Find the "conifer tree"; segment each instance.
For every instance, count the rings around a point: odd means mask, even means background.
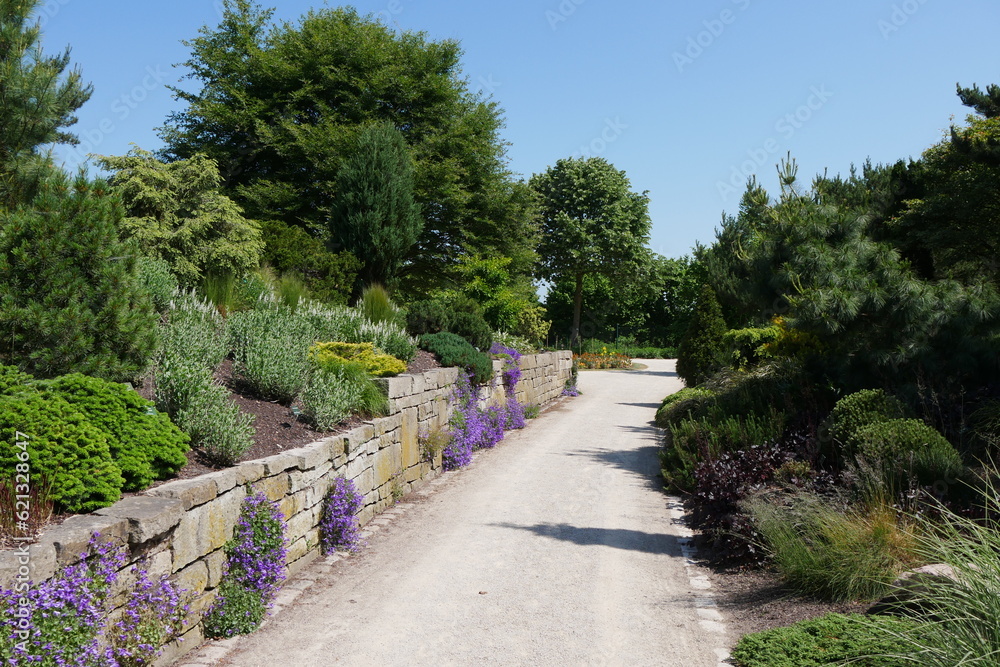
[[[73,114],[89,97],[91,89],[82,83],[76,70],[64,75],[69,60],[68,51],[57,57],[44,56],[39,45],[39,28],[28,19],[38,4],[35,0],[0,1],[0,361],[44,377],[77,371],[115,380],[133,379],[144,367],[156,343],[156,321],[148,295],[141,291],[135,271],[133,251],[119,242],[117,227],[122,215],[120,201],[108,194],[106,182],[89,180],[82,174],[72,180],[38,150],[42,144],[77,142],[74,136],[63,130],[75,121]]]
[[[358,277],[360,289],[375,284],[389,285],[395,277],[407,253],[416,241],[422,228],[418,205],[414,201],[414,173],[411,157],[402,134],[389,124],[366,126],[359,132],[354,149],[346,159],[336,178],[336,198],[330,214],[330,239],[357,257],[363,263]]]
[[[722,341],[727,329],[721,313],[721,309],[713,289],[707,285],[703,285],[686,333],[680,343],[676,369],[678,374],[690,388],[702,383],[723,366],[724,362]]]

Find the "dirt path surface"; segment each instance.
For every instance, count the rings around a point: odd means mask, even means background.
[[[252,636],[208,644],[178,664],[247,667],[303,667],[337,665],[653,665],[697,667],[718,665],[727,641],[706,573],[691,563],[686,529],[678,523],[678,503],[662,492],[657,481],[656,432],[651,422],[661,397],[681,386],[669,361],[650,361],[645,371],[594,371],[580,373],[582,396],[565,401],[506,438],[495,450],[482,452],[468,469],[445,475],[371,523],[366,547],[349,557],[319,559],[292,579],[282,594],[286,606]]]

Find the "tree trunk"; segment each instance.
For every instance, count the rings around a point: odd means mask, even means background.
[[[571,332],[570,347],[572,349],[580,343],[580,331],[582,310],[583,284],[583,280],[584,274],[578,273],[576,276],[576,282],[574,296],[574,300],[573,323]]]

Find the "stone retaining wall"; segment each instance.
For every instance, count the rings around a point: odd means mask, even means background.
[[[334,478],[342,476],[352,480],[365,499],[359,522],[363,525],[402,496],[441,472],[441,453],[429,461],[421,450],[419,433],[446,425],[452,412],[449,400],[457,379],[457,370],[449,367],[384,380],[389,400],[389,414],[351,430],[269,458],[244,463],[193,479],[169,482],[88,515],[73,516],[44,534],[25,554],[12,550],[0,551],[0,587],[12,587],[25,560],[29,566],[31,579],[37,582],[52,577],[58,568],[77,561],[95,533],[129,547],[131,560],[119,575],[118,594],[131,588],[130,565],[144,558],[152,576],[165,574],[193,595],[183,643],[168,646],[159,665],[202,643],[200,617],[214,598],[227,559],[222,548],[231,536],[247,491],[263,491],[270,500],[278,502],[287,522],[288,566],[292,574],[319,556],[319,523],[322,500]],[[524,405],[543,405],[560,396],[573,364],[570,352],[553,352],[521,357],[522,377],[515,394]],[[480,392],[482,403],[503,399],[504,391],[499,379],[501,361],[494,362],[495,383]]]

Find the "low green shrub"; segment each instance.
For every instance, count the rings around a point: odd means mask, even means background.
[[[890,476],[899,479],[905,488],[907,482],[912,481],[922,485],[929,485],[939,481],[960,479],[965,469],[960,454],[938,431],[917,419],[893,419],[868,424],[857,429],[853,434],[852,441],[856,455],[870,462],[880,462]]]
[[[704,415],[706,407],[714,402],[714,392],[705,388],[684,388],[664,398],[660,407],[657,411],[655,419],[657,426],[666,429],[685,419],[696,419]]]
[[[188,462],[185,453],[189,448],[189,438],[171,422],[166,414],[155,411],[152,402],[144,400],[133,390],[124,385],[78,374],[70,374],[43,383],[45,393],[63,398],[79,411],[106,436],[111,456],[120,469],[125,482],[123,488],[126,492],[146,489],[154,480],[164,479],[174,474]]]
[[[32,376],[19,370],[16,366],[10,366],[0,365],[0,394],[11,393],[25,389],[28,383],[34,380]]]
[[[726,363],[723,339],[726,329],[720,307],[714,292],[708,285],[704,285],[699,294],[688,328],[680,342],[676,367],[677,373],[688,386],[697,386],[708,379]]]
[[[723,347],[728,351],[730,363],[736,368],[742,370],[757,365],[771,356],[765,346],[778,340],[781,336],[781,328],[773,325],[769,327],[740,329],[727,331],[722,338]]]
[[[255,432],[253,416],[240,412],[239,408],[230,398],[228,389],[212,381],[210,376],[202,375],[199,384],[194,385],[183,406],[177,412],[174,419],[178,426],[190,436],[192,445],[199,448],[211,459],[223,465],[234,465],[253,445]]]
[[[811,495],[801,495],[791,507],[779,507],[762,500],[751,502],[750,512],[776,567],[791,587],[802,594],[835,601],[874,600],[886,594],[891,584],[899,574],[917,563],[915,534],[911,526],[899,517],[896,509],[887,502],[872,503],[845,511]]]
[[[364,289],[356,306],[357,310],[369,321],[375,323],[390,323],[400,325],[404,324],[405,320],[403,314],[392,301],[388,292],[382,285],[374,284]]]
[[[450,367],[456,366],[464,368],[471,374],[473,383],[478,384],[483,384],[491,380],[493,375],[493,367],[491,358],[488,354],[478,351],[467,341],[458,335],[447,332],[432,334],[425,334],[420,337],[419,342],[420,347],[436,355],[443,366]]]
[[[249,386],[260,397],[270,400],[276,400],[286,405],[292,402],[304,387],[310,366],[307,353],[309,346],[314,342],[315,331],[308,321],[294,315],[286,309],[275,308],[269,309],[261,308],[231,315],[227,320],[230,342],[234,356],[234,371],[238,378]]]
[[[378,415],[387,413],[388,402],[385,394],[362,364],[351,361],[338,361],[329,357],[319,367],[314,369],[307,385],[301,396],[304,414],[318,430],[329,430],[353,414]]]
[[[375,377],[383,377],[394,376],[406,371],[407,364],[390,355],[376,352],[373,343],[355,343],[327,342],[315,344],[309,348],[309,357],[317,365],[322,368],[330,361],[337,363],[348,361],[360,364],[366,372]]]
[[[745,635],[731,652],[737,667],[818,667],[836,664],[848,664],[860,667],[905,667],[914,663],[894,656],[906,647],[905,637],[917,636],[924,632],[925,626],[911,621],[890,617],[865,617],[858,615],[828,614],[818,618],[800,622],[793,625]]]
[[[678,491],[690,491],[694,486],[694,472],[699,463],[715,459],[723,453],[745,450],[774,442],[783,434],[785,422],[785,414],[772,410],[767,416],[748,415],[741,417],[710,417],[698,419],[685,419],[669,426],[665,435],[665,445],[660,454],[663,476],[669,487]]]
[[[124,480],[120,469],[113,459],[105,434],[88,420],[85,415],[60,396],[30,388],[0,396],[0,469],[10,474],[24,474],[48,480],[51,484],[51,497],[58,510],[68,512],[88,512],[111,505],[119,499]]]
[[[837,401],[827,421],[829,435],[837,442],[846,447],[848,455],[854,453],[854,435],[861,428],[876,422],[907,418],[911,416],[901,401],[879,389],[873,390],[862,390],[846,396]]]
[[[279,220],[263,221],[261,228],[265,246],[263,260],[281,274],[294,273],[302,277],[306,287],[313,299],[326,304],[343,305],[347,303],[361,264],[355,256],[348,252],[333,253],[328,250],[321,241],[301,227],[291,226]]]
[[[412,334],[418,336],[445,332],[449,332],[462,337],[478,350],[485,352],[491,347],[493,340],[493,333],[489,325],[481,315],[477,304],[470,300],[458,298],[446,301],[439,299],[414,302],[408,306],[407,319],[407,330]]]
[[[225,329],[225,322],[214,305],[191,291],[175,292],[165,322],[161,328],[162,347],[160,353],[160,359],[168,359],[173,363],[190,363],[196,366],[214,370],[222,363],[228,351]]]

